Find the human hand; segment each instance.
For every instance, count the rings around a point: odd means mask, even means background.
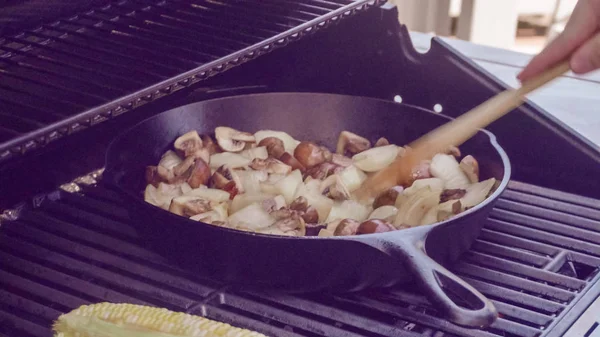
[[[536,56],[533,58],[517,77],[522,82],[527,80],[559,62],[565,59],[569,58],[570,67],[573,72],[577,74],[583,74],[600,68],[600,0],[579,0],[563,32],[558,36]]]

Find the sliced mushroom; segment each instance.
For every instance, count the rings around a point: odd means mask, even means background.
[[[471,183],[475,183],[479,182],[479,166],[477,161],[473,156],[469,155],[467,155],[461,160],[459,165],[462,170],[466,175]]]
[[[292,155],[287,152],[286,152],[278,159],[285,164],[290,166],[293,170],[299,170],[303,172],[307,169]]]
[[[263,139],[258,143],[258,146],[262,146],[266,147],[269,156],[276,159],[279,159],[285,152],[284,144],[282,140],[278,138],[274,137],[267,137]]]
[[[280,174],[287,175],[292,171],[292,167],[274,158],[270,158],[264,159],[256,158],[250,163],[250,168],[257,170],[264,171],[270,174]]]
[[[274,197],[263,200],[262,203],[263,209],[264,209],[269,212],[271,212],[279,210],[283,208],[285,208],[286,204],[285,199],[283,196],[279,195]]]
[[[210,168],[203,159],[197,158],[194,162],[190,175],[187,181],[191,188],[197,188],[203,185],[207,185],[211,176],[211,172]]]
[[[203,148],[206,148],[210,156],[216,153],[221,152],[218,146],[209,135],[204,135],[202,136]]]
[[[335,226],[334,235],[337,236],[344,236],[355,235],[357,232],[359,225],[360,227],[360,222],[357,221],[352,219],[343,219]],[[328,228],[329,230],[329,225]]]
[[[357,229],[356,234],[367,234],[387,232],[395,230],[395,227],[387,221],[378,219],[371,219],[360,223]]]
[[[232,152],[238,152],[244,150],[246,143],[254,143],[255,139],[254,135],[246,132],[242,132],[229,127],[216,127],[215,130],[215,135],[217,142],[221,148],[225,151]]]
[[[403,187],[398,185],[399,186],[395,186],[380,194],[376,197],[373,204],[373,208],[377,209],[377,208],[388,205],[395,205],[398,195],[402,193],[404,189]]]
[[[305,172],[305,177],[310,177],[316,179],[323,180],[333,174],[339,173],[344,168],[333,163],[325,162],[313,167]]]
[[[295,148],[294,152],[294,156],[303,167],[309,169],[326,161],[326,156],[321,147],[312,142],[303,141]]]
[[[174,143],[174,147],[185,157],[191,156],[202,148],[203,144],[201,139],[197,132],[198,131],[193,130],[183,135],[176,139]]]
[[[385,146],[390,144],[388,140],[386,138],[382,137],[378,139],[374,145],[374,147],[378,147]]]
[[[336,153],[344,155],[348,153],[352,155],[356,154],[371,148],[371,144],[370,141],[349,131],[342,131],[339,136],[336,148]]]
[[[185,173],[185,177],[184,181],[188,177],[190,172],[190,168],[194,165],[195,159],[194,157],[190,156],[191,157],[186,157],[186,159],[172,169],[172,171],[175,177],[179,177],[184,175]]]
[[[303,196],[297,198],[290,204],[289,209],[297,212],[303,219],[307,223],[317,223],[319,216],[317,210],[313,207],[308,204],[308,200]]]
[[[221,166],[214,172],[209,183],[212,187],[221,189],[226,190],[226,188],[230,190],[235,187],[236,193],[243,193],[243,188],[242,183],[239,177],[235,171],[231,169],[226,166]]]
[[[169,211],[175,214],[190,217],[198,214],[205,213],[211,210],[211,206],[209,201],[202,198],[197,197],[193,196],[180,196],[172,199],[169,209]]]

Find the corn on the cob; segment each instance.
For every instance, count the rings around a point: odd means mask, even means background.
[[[59,317],[54,324],[55,337],[173,337],[178,336],[187,337],[267,337],[259,333],[234,327],[224,323],[214,321],[201,317],[179,312],[170,311],[166,309],[130,304],[99,303],[91,305],[85,305]]]

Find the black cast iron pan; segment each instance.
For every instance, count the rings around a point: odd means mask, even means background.
[[[108,149],[105,180],[124,193],[139,234],[154,248],[178,265],[204,276],[236,285],[294,292],[331,291],[355,291],[371,287],[386,287],[415,279],[435,306],[452,321],[460,325],[482,327],[490,324],[498,317],[493,305],[479,292],[443,267],[454,261],[469,248],[478,235],[495,201],[505,188],[510,177],[510,166],[508,158],[491,133],[482,130],[461,147],[462,153],[471,154],[479,161],[482,180],[493,176],[501,182],[499,188],[483,203],[446,222],[406,230],[349,237],[284,237],[254,234],[200,223],[180,217],[144,202],[142,192],[145,186],[144,173],[146,165],[155,165],[177,137],[190,130],[196,130],[200,133],[212,133],[216,126],[227,126],[250,132],[266,129],[285,131],[300,140],[315,140],[334,149],[339,131],[349,130],[372,140],[385,136],[391,143],[404,145],[445,122],[449,119],[420,108],[375,99],[327,94],[297,93],[270,93],[228,97],[194,103],[167,111],[142,122],[118,137]]]

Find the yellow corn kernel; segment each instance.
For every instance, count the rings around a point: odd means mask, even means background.
[[[53,329],[56,337],[173,337],[177,336],[184,337],[267,337],[261,333],[234,327],[224,323],[214,321],[201,317],[179,312],[175,312],[162,308],[157,308],[139,305],[129,304],[99,303],[91,305],[85,305],[59,317],[54,324]]]

